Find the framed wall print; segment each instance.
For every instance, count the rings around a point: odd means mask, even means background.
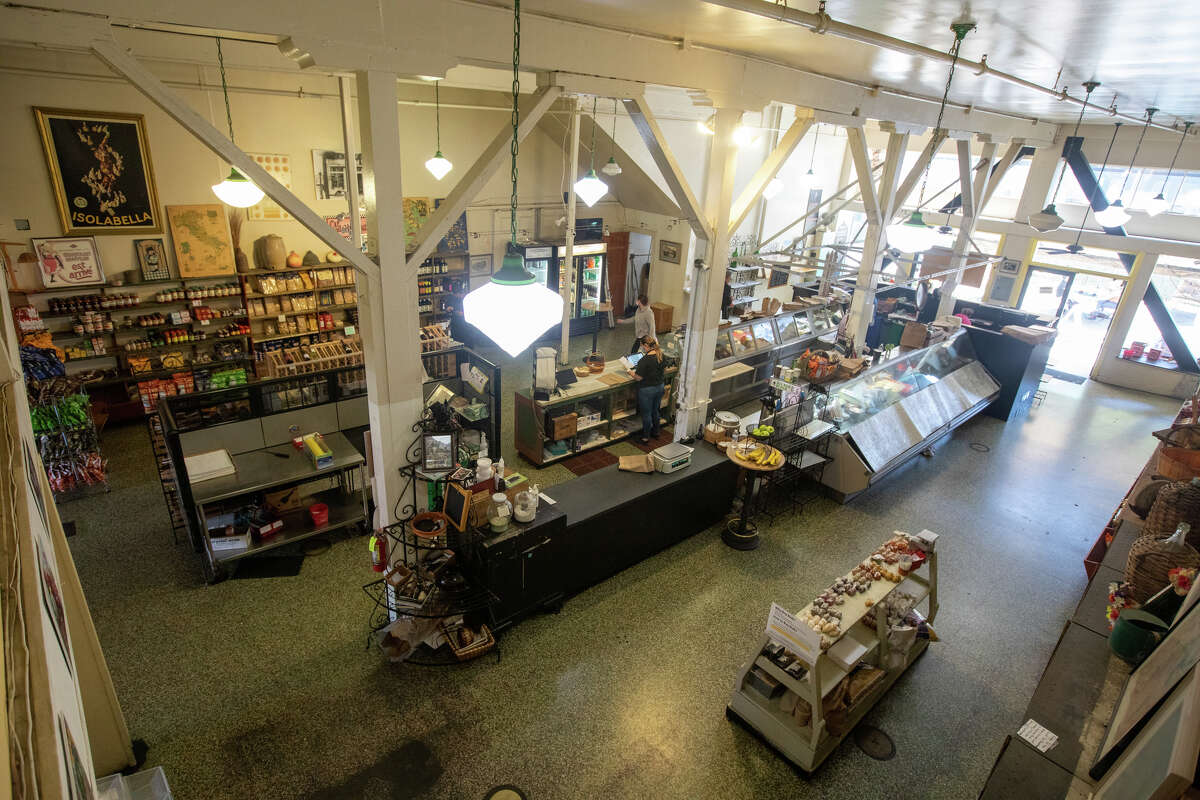
[[[422,470],[432,473],[449,471],[455,468],[455,456],[457,452],[457,432],[445,432],[443,433],[429,433],[423,434],[423,447]]]
[[[681,260],[681,244],[676,242],[660,240],[659,245],[659,260],[670,263],[676,264],[680,264]]]
[[[165,252],[164,244],[161,238],[153,239],[134,239],[134,247],[143,279],[147,281],[171,279],[170,271]]]
[[[493,258],[492,254],[483,254],[479,255],[472,255],[469,259],[469,274],[473,276],[486,276],[492,274],[492,268]]]
[[[31,239],[39,264],[42,282],[45,288],[60,288],[103,284],[105,279],[95,239],[91,237],[60,237],[62,238]]]
[[[231,239],[223,204],[202,204],[198,205],[166,206],[166,214],[171,233],[179,276],[182,279],[235,274],[235,263]]]
[[[60,219],[65,235],[161,233],[162,225],[144,119],[141,115],[42,108],[35,108],[34,113],[42,142]]]

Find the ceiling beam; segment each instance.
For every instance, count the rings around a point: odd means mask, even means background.
[[[905,177],[896,193],[897,200],[893,208],[893,213],[898,212],[903,206],[916,187],[917,181],[922,178],[927,167],[947,138],[947,132],[943,130],[932,135],[908,173]]]
[[[626,98],[622,101],[634,125],[663,176],[683,216],[688,222],[697,238],[707,242],[712,241],[713,231],[674,156],[651,110],[643,97]]]
[[[959,173],[960,193],[962,205],[962,212],[965,217],[972,218],[976,215],[976,208],[974,202],[973,182],[974,176],[970,148],[970,141],[959,139],[956,143]]]
[[[797,117],[776,146],[756,171],[745,188],[732,205],[729,226],[729,231],[736,231],[740,226],[763,191],[792,154],[814,122],[811,112],[804,113],[797,109]]]
[[[415,249],[407,260],[408,269],[413,270],[432,254],[438,244],[495,173],[505,159],[510,158],[510,144],[514,134],[511,124],[507,120],[490,143],[460,179],[441,204],[418,230],[414,237]],[[539,122],[545,113],[561,95],[562,89],[556,86],[549,86],[538,90],[522,114],[515,134],[518,142],[523,141]]]
[[[848,143],[857,177],[861,201],[869,223],[878,225],[883,223],[882,213],[874,181],[874,174],[866,144],[865,131],[860,127],[851,127],[846,129],[848,139]]]

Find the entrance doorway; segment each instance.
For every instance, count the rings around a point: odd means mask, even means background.
[[[1126,282],[1122,279],[1083,273],[1030,266],[1022,290],[1019,307],[1023,311],[1058,318],[1058,333],[1049,355],[1049,368],[1081,378],[1089,377]]]

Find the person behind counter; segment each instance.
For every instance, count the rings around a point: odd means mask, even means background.
[[[660,407],[664,391],[664,376],[663,355],[654,336],[650,335],[640,339],[640,348],[643,355],[629,375],[639,382],[637,395],[638,408],[642,419],[642,431],[641,442],[646,443],[660,434]]]
[[[644,339],[648,337],[653,338],[656,332],[655,318],[646,294],[638,295],[634,318],[635,340],[629,354],[638,352]]]

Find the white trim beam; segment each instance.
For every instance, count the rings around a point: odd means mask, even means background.
[[[437,245],[510,154],[509,147],[513,135],[510,121],[506,122],[490,143],[449,193],[447,197],[415,234],[415,248],[407,263],[413,270],[432,254]],[[540,89],[534,94],[531,105],[521,113],[517,131],[517,142],[523,141],[562,93],[561,87],[551,86]]]
[[[163,83],[111,39],[91,41],[91,48],[94,53],[216,154],[236,168],[331,249],[335,251],[366,276],[378,275],[378,267],[332,228],[303,202],[268,173],[183,100],[166,87]]]
[[[911,195],[922,175],[947,138],[947,134],[944,130],[940,134],[936,133],[929,140],[901,184],[896,194],[896,201],[892,207],[892,213],[888,218],[889,220],[898,213]]]
[[[1021,151],[1025,146],[1023,142],[1015,141],[1010,143],[995,170],[989,178],[983,193],[982,199],[977,210],[977,216],[982,216],[983,211],[986,207],[1009,170],[1016,161]]]
[[[775,147],[756,171],[745,188],[733,203],[729,224],[730,231],[737,231],[766,187],[790,157],[813,124],[814,120],[810,112],[802,116],[798,116]]]
[[[560,325],[560,346],[558,354],[558,364],[564,367],[570,359],[569,349],[570,323],[572,316],[571,295],[576,229],[577,199],[575,187],[579,169],[579,159],[581,115],[578,95],[569,99],[570,116],[569,131],[569,159],[570,165],[566,217],[564,266],[560,269],[560,295],[563,304]],[[562,270],[566,270],[566,280],[563,279]],[[577,291],[582,292],[581,286]]]
[[[851,127],[846,129],[849,147],[858,181],[861,201],[869,224],[882,224],[883,218],[878,195],[875,187],[873,170],[866,144],[865,131],[860,127]]]
[[[963,217],[974,218],[976,214],[976,208],[974,198],[975,194],[973,184],[974,174],[972,168],[972,162],[970,148],[970,142],[966,140],[956,140],[959,173],[960,189],[960,195]]]
[[[645,98],[639,96],[622,101],[634,125],[663,176],[674,199],[697,238],[707,242],[713,239],[713,229],[685,178]]]

